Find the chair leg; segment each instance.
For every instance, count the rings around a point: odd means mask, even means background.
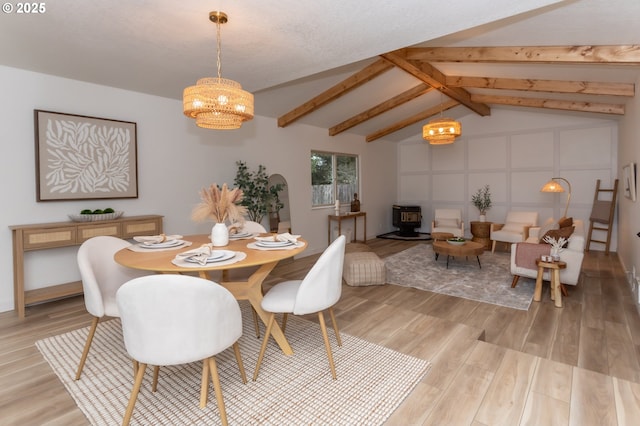
[[[210,357],[208,360],[209,365],[209,369],[217,401],[221,419],[223,426],[227,426],[228,424],[224,402],[218,372],[217,365],[214,357]],[[202,404],[200,408],[204,408]]]
[[[267,345],[268,341],[275,318],[275,314],[271,313],[268,321],[267,326],[259,354],[254,373],[253,377],[253,381],[256,381],[258,376],[261,364]]]
[[[331,349],[330,343],[327,332],[323,313],[320,311],[318,315],[323,337],[326,350],[333,379],[336,380],[337,378],[334,362]]]
[[[328,309],[335,333],[338,346],[342,346],[341,338],[340,334],[335,317],[334,312],[332,307]]]
[[[497,241],[495,240],[493,240],[492,243],[492,253],[496,252],[495,251],[495,249]]]
[[[137,398],[142,382],[146,368],[146,364],[140,362],[137,372],[128,405],[126,409],[125,414],[123,418],[122,426],[127,426],[129,425]]]
[[[565,285],[564,284],[560,284],[561,289],[563,297],[567,297],[569,296],[568,291]]]
[[[260,332],[258,315],[256,310],[252,307],[252,313],[253,317],[254,325],[256,336],[256,338],[260,338]]]
[[[511,286],[511,288],[515,288],[517,285],[518,281],[520,277],[519,275],[514,275],[513,280]]]
[[[84,366],[92,343],[93,338],[95,334],[99,321],[99,317],[94,317],[87,337],[81,358],[76,373],[75,380],[79,380]]]
[[[208,359],[204,359],[203,362],[201,380],[200,408],[204,408],[207,404],[208,399],[208,395],[209,375],[210,377]]]
[[[282,321],[282,325],[281,327],[283,334],[285,333],[288,316],[288,314],[287,313],[283,313]]]
[[[246,376],[241,356],[239,346],[237,341],[233,345],[234,352],[238,365],[242,380],[242,381],[245,385],[247,382]]]
[[[157,387],[159,372],[160,367],[158,366],[154,366],[153,378],[152,385],[152,392],[156,392],[157,388]]]

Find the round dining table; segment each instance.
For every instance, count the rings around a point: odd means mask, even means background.
[[[224,264],[208,263],[203,265],[196,263],[177,265],[172,262],[177,254],[211,243],[208,235],[187,235],[181,239],[193,244],[170,250],[138,250],[134,251],[127,248],[120,250],[114,255],[114,259],[118,264],[134,269],[152,271],[158,273],[196,273],[202,278],[211,280],[209,273],[215,271],[222,271],[222,279],[215,281],[229,290],[237,300],[248,300],[255,311],[266,325],[268,318],[268,313],[262,309],[261,304],[263,298],[262,285],[269,273],[273,270],[280,260],[290,258],[304,251],[307,246],[307,242],[298,238],[299,246],[287,249],[276,249],[262,250],[248,247],[249,243],[254,243],[255,239],[246,239],[230,240],[228,245],[221,247],[214,247],[214,249],[227,250],[243,253],[247,256],[235,263],[220,262]],[[286,355],[292,355],[293,351],[276,321],[272,328],[272,336]],[[228,270],[257,267],[245,280],[226,280]]]

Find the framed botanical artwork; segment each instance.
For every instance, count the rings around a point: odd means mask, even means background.
[[[36,177],[37,201],[83,200],[90,199],[138,198],[137,166],[137,130],[135,122],[131,122],[39,110],[34,110],[35,129]]]
[[[631,163],[623,167],[623,189],[625,197],[629,198],[633,201],[636,201],[636,163]]]

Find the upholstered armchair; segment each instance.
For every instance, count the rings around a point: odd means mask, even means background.
[[[492,253],[495,252],[496,242],[515,243],[526,241],[529,236],[529,228],[537,226],[538,216],[538,212],[511,211],[507,215],[504,224],[492,223],[490,230],[490,238],[492,241]]]
[[[450,233],[457,237],[464,237],[464,223],[462,220],[461,211],[458,209],[435,209],[434,215],[434,219],[432,222],[432,233],[441,232]]]

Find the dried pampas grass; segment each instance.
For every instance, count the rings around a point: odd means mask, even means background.
[[[215,182],[208,188],[203,188],[200,192],[202,202],[195,207],[192,212],[191,218],[196,221],[202,221],[212,219],[217,223],[223,223],[228,219],[231,223],[240,222],[244,222],[244,217],[246,213],[246,207],[239,205],[243,197],[243,192],[240,188],[229,189],[226,183],[222,185],[221,190]]]

